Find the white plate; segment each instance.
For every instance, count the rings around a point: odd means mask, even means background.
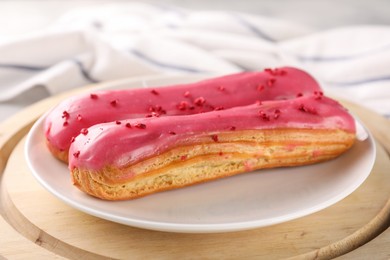
[[[45,138],[43,132],[43,116],[34,125],[28,135],[25,150],[26,158],[34,176],[45,188],[60,199],[75,208],[92,215],[115,222],[142,228],[163,231],[197,233],[236,231],[266,226],[291,220],[313,213],[330,206],[344,198],[360,186],[369,175],[375,160],[375,147],[371,133],[365,141],[358,141],[351,150],[334,160],[314,165],[300,167],[265,170],[261,170],[181,189],[159,193],[135,200],[115,202],[105,201],[91,197],[80,191],[71,184],[69,172],[66,165],[52,157],[45,145]],[[154,77],[147,80],[126,80],[105,85],[104,88],[110,88],[137,87],[145,85],[160,85],[194,81],[201,77]]]

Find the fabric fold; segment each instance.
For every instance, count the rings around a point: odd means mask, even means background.
[[[294,66],[308,71],[320,81],[325,91],[330,91],[366,106],[386,116],[390,116],[390,73],[390,26],[353,26],[322,31],[316,31],[312,28],[277,19],[226,11],[193,11],[171,6],[139,3],[135,2],[103,6],[92,8],[76,10],[67,14],[45,30],[6,41],[0,41],[0,94],[1,120],[10,115],[5,108],[11,103],[18,105],[17,97],[25,95],[38,86],[51,95],[94,83],[133,77],[164,74],[217,74],[230,73],[248,70],[261,70],[268,67],[285,66]]]

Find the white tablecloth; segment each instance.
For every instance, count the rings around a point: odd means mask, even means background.
[[[306,70],[319,80],[324,90],[359,103],[389,117],[390,113],[390,26],[358,26],[334,29],[320,32],[304,26],[284,21],[234,12],[202,11],[185,10],[180,8],[138,3],[124,3],[110,6],[82,9],[68,13],[47,29],[16,38],[3,40],[0,36],[0,121],[11,115],[20,109],[47,96],[92,83],[144,75],[159,74],[228,73],[246,70],[261,70],[267,67],[294,66]]]

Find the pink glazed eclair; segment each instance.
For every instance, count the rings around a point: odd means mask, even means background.
[[[289,99],[298,96],[322,91],[317,82],[307,73],[299,69],[288,67],[273,69],[267,69],[261,72],[245,72],[201,81],[195,83],[162,87],[118,90],[97,91],[93,93],[84,94],[72,97],[62,102],[47,115],[44,128],[47,146],[53,155],[64,162],[68,162],[68,150],[73,139],[87,128],[96,124],[119,120],[150,117],[188,115],[225,109],[253,104],[258,101]]]
[[[355,122],[352,116],[337,102],[318,93],[287,100],[266,101],[251,105],[199,114],[152,118],[141,118],[124,120],[92,126],[76,137],[69,150],[69,166],[73,182],[81,190],[93,196],[107,200],[123,200],[136,198],[161,191],[174,189],[259,169],[278,167],[297,166],[311,164],[335,158],[350,148],[355,141]]]

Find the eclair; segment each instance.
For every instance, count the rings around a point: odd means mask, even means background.
[[[292,99],[257,102],[256,104],[198,114],[177,116],[130,119],[98,124],[84,130],[72,141],[69,152],[69,167],[74,185],[84,192],[98,198],[108,200],[121,200],[132,199],[159,192],[183,187],[260,169],[279,167],[299,166],[316,163],[337,157],[349,149],[355,141],[355,120],[337,101],[324,96],[320,91]]]
[[[73,139],[87,128],[96,124],[120,120],[150,117],[181,116],[221,110],[239,106],[244,106],[267,100],[279,100],[292,98],[321,90],[317,82],[307,73],[299,69],[288,67],[269,69],[259,72],[245,72],[201,81],[195,83],[161,87],[117,90],[103,90],[75,96],[65,100],[48,113],[44,125],[47,146],[53,155],[64,162],[68,162],[68,150]]]

